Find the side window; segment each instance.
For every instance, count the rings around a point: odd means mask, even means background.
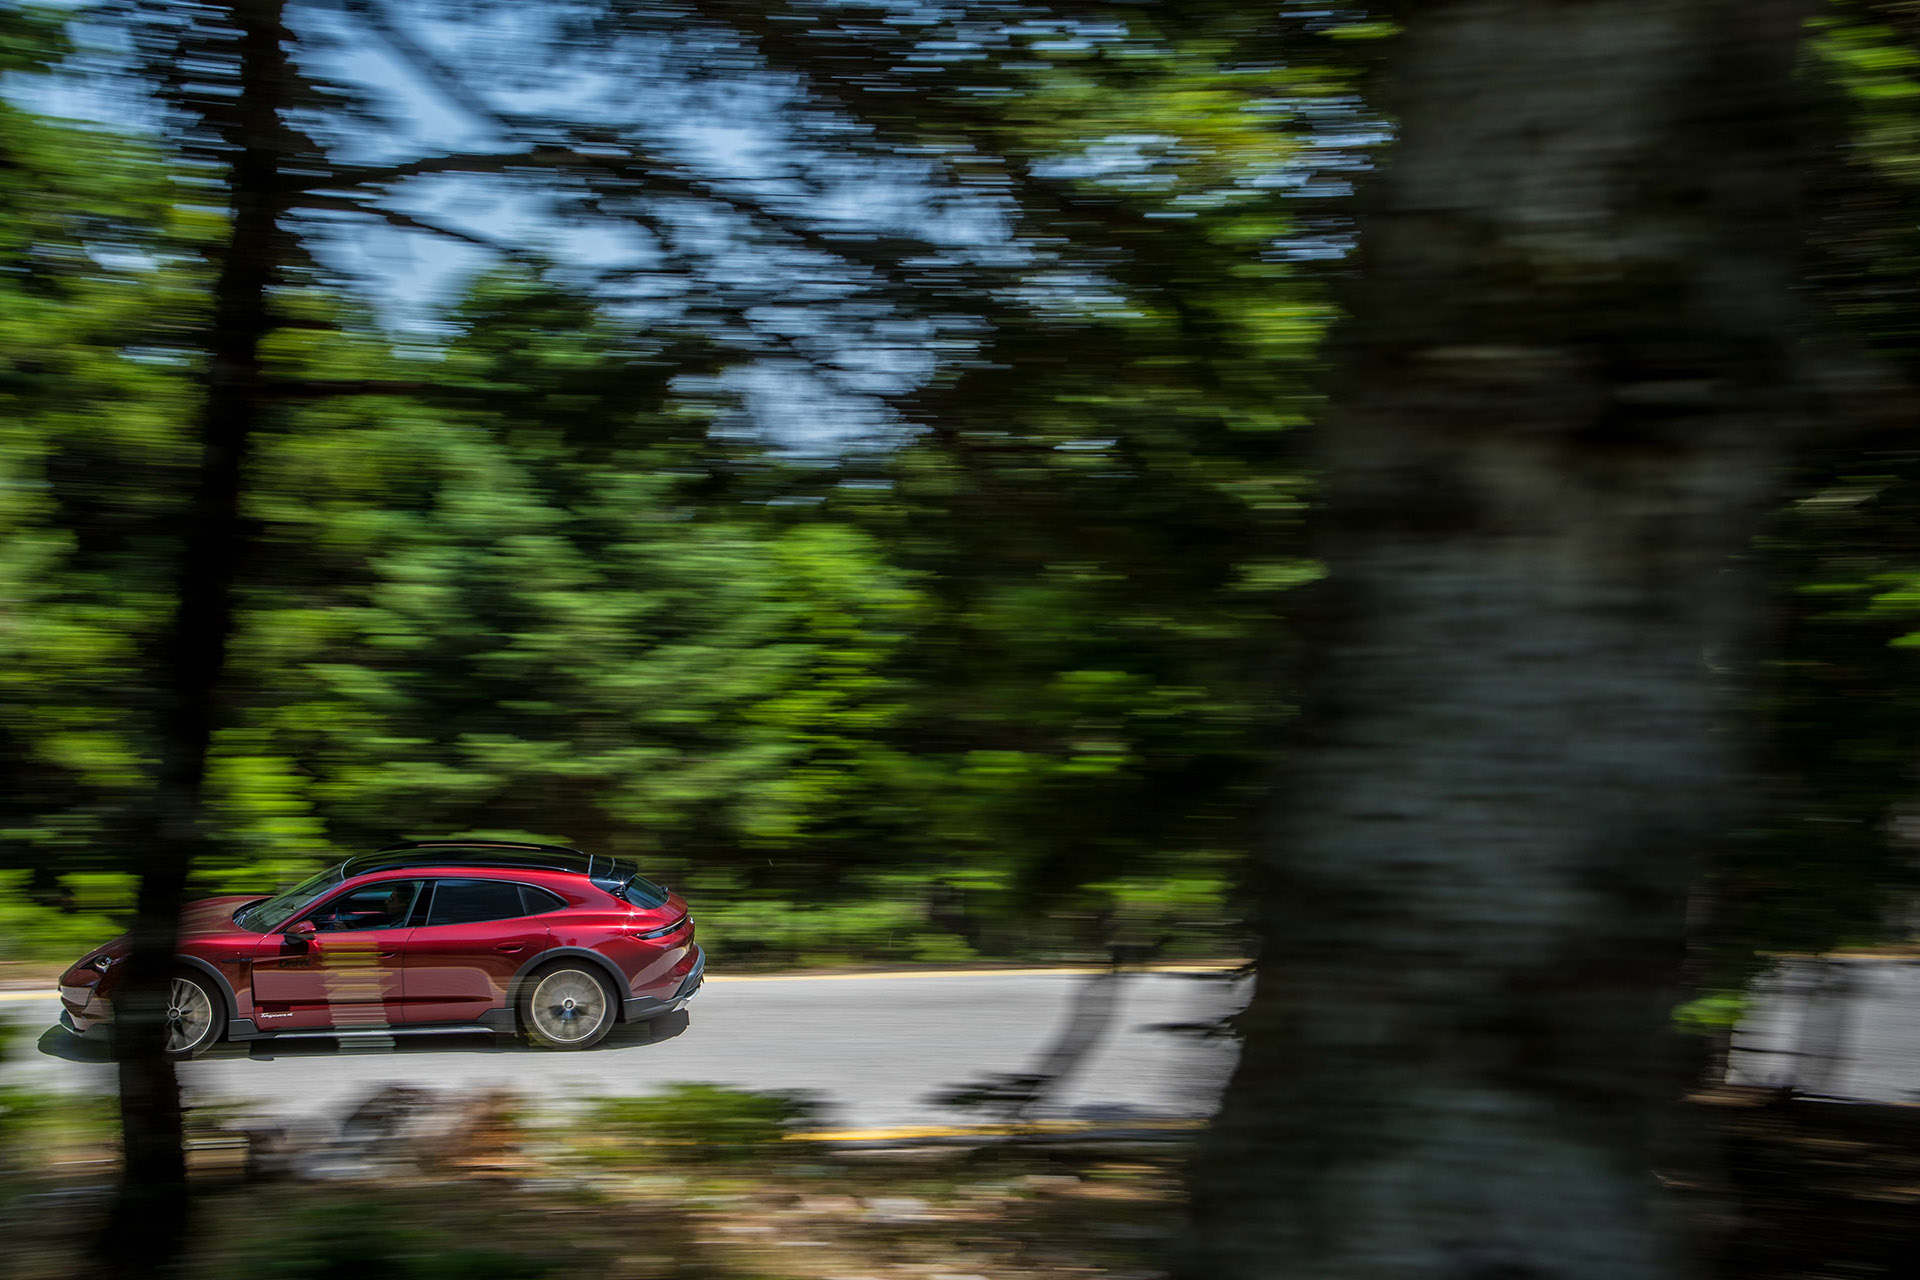
[[[514,883],[488,880],[440,880],[435,885],[432,903],[426,922],[428,926],[473,923],[517,917],[526,913],[521,901],[521,886]]]
[[[423,881],[385,881],[355,889],[336,897],[308,917],[319,932],[338,932],[396,928],[405,926]]]
[[[524,913],[530,915],[538,914],[564,908],[567,904],[565,899],[547,890],[523,884],[519,886]]]

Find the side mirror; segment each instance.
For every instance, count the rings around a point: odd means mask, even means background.
[[[316,925],[310,920],[302,920],[290,926],[285,930],[283,935],[285,939],[300,946],[306,946],[311,944],[317,935]]]

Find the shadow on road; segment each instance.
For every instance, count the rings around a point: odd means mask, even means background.
[[[36,1047],[40,1053],[63,1060],[94,1063],[112,1062],[111,1044],[100,1033],[84,1038],[70,1033],[58,1025],[47,1029],[36,1042]]]
[[[248,1059],[265,1062],[280,1058],[422,1054],[438,1052],[527,1053],[542,1052],[515,1036],[477,1031],[445,1034],[400,1034],[387,1038],[339,1038],[316,1036],[215,1045],[201,1060]],[[643,1023],[619,1023],[591,1052],[644,1047],[677,1037],[690,1026],[690,1016],[685,1010]],[[102,1036],[78,1037],[57,1026],[48,1029],[36,1042],[39,1053],[68,1061],[100,1063],[112,1062],[111,1044]]]
[[[1007,1120],[1025,1119],[1060,1092],[1069,1077],[1080,1068],[1107,1033],[1117,1014],[1124,970],[1118,959],[1105,968],[1093,972],[1077,987],[1059,1034],[1030,1071],[996,1073],[964,1084],[948,1087],[929,1096],[927,1102],[937,1106],[979,1110]]]
[[[941,1089],[924,1099],[931,1106],[970,1110],[1015,1123],[1036,1118],[1042,1111],[1060,1109],[1066,1089],[1119,1024],[1124,978],[1160,950],[1158,945],[1147,948],[1113,948],[1108,966],[1089,972],[1073,994],[1058,1033],[1027,1071],[995,1073]],[[1235,1034],[1231,1015],[1193,1021],[1146,1024],[1142,1030],[1231,1039]],[[1122,1124],[1143,1114],[1132,1108],[1102,1104],[1069,1108],[1077,1118]],[[1251,965],[1235,969],[1178,974],[1177,977],[1219,984],[1236,984],[1252,972]]]

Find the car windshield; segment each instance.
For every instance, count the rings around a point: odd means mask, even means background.
[[[344,880],[342,863],[319,872],[279,895],[245,908],[234,915],[235,923],[249,930],[265,933],[277,928],[328,889]]]

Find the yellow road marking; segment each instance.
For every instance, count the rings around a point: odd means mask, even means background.
[[[1121,1131],[1183,1132],[1203,1129],[1207,1122],[1198,1118],[1173,1118],[1102,1123],[1083,1120],[1038,1120],[1029,1122],[952,1126],[937,1125],[866,1129],[803,1131],[785,1135],[788,1141],[817,1142],[901,1141],[992,1136],[1070,1136],[1083,1133]]]

